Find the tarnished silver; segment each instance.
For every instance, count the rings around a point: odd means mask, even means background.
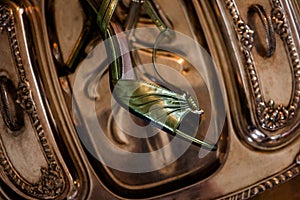
[[[287,56],[285,68],[287,72],[291,71],[289,79],[292,82],[285,82],[286,86],[291,88],[291,92],[286,94],[289,96],[287,105],[281,104],[276,104],[272,96],[269,95],[269,101],[266,97],[266,90],[276,96],[275,94],[261,85],[266,84],[263,77],[258,73],[261,73],[263,68],[271,67],[273,66],[263,66],[264,60],[255,55],[252,48],[257,44],[254,40],[254,32],[247,23],[243,20],[238,7],[235,1],[224,1],[226,10],[223,13],[224,19],[228,19],[226,26],[230,32],[234,29],[232,33],[236,33],[239,50],[235,47],[238,64],[239,77],[242,78],[244,92],[240,91],[240,93],[244,93],[247,100],[245,101],[250,112],[241,114],[245,116],[245,122],[239,119],[238,125],[246,142],[258,148],[267,149],[279,148],[283,145],[289,142],[298,135],[297,130],[299,126],[299,79],[298,75],[300,66],[298,50],[299,46],[298,37],[298,33],[294,31],[296,27],[293,27],[293,23],[288,20],[297,20],[292,14],[287,17],[287,9],[283,6],[290,7],[289,2],[277,1],[270,1],[267,6],[272,10],[270,16],[274,25],[267,25],[271,27],[274,26],[274,30],[280,37],[276,38],[277,44],[281,41],[283,44],[281,50],[277,49],[278,52],[284,50]],[[282,54],[276,54],[274,59],[281,59]],[[268,34],[273,34],[270,29]],[[272,40],[272,35],[267,41]],[[270,81],[277,82],[274,78]],[[231,44],[236,46],[236,43]],[[274,71],[274,75],[277,73]]]
[[[23,111],[17,103],[17,90],[10,79],[3,75],[1,76],[0,77],[0,93],[1,97],[0,108],[2,117],[4,122],[9,129],[13,132],[17,132],[21,130],[24,126],[24,116]]]
[[[287,184],[300,174],[300,115],[299,110],[300,88],[300,63],[299,59],[300,43],[300,3],[296,0],[272,0],[268,1],[252,0],[214,0],[210,1],[194,0],[152,0],[151,4],[168,28],[181,32],[199,43],[213,59],[216,75],[206,79],[219,79],[225,95],[226,121],[221,131],[217,152],[211,152],[204,157],[199,156],[199,148],[191,146],[185,154],[170,165],[147,173],[131,173],[111,168],[96,159],[84,144],[89,143],[91,148],[97,145],[92,136],[99,134],[99,130],[86,130],[86,142],[78,135],[78,130],[85,130],[91,116],[82,114],[79,103],[83,101],[90,105],[94,105],[99,122],[112,149],[117,148],[129,152],[151,152],[168,145],[173,139],[161,131],[156,135],[139,139],[130,134],[135,127],[131,126],[132,120],[141,126],[149,125],[139,118],[132,116],[116,104],[111,108],[112,97],[110,93],[109,76],[105,62],[106,54],[96,50],[102,41],[98,27],[94,26],[95,19],[86,12],[85,0],[20,0],[16,1],[0,0],[0,175],[0,198],[23,199],[201,199],[248,199],[268,190],[276,190],[283,183]],[[178,56],[158,49],[156,63],[170,66],[189,80],[195,91],[200,106],[206,113],[199,126],[204,134],[208,127],[210,116],[213,112],[209,93],[206,82],[199,78],[190,63]],[[145,80],[164,81],[157,78],[154,70],[143,64],[152,61],[152,48],[159,32],[153,29],[149,34],[139,35],[134,30],[129,33],[132,43],[128,44],[137,48],[142,46],[149,47],[130,54],[134,64],[140,66],[134,73]],[[126,30],[156,26],[141,7],[145,0],[124,0],[119,2],[112,19]],[[157,157],[149,160],[152,165],[158,165],[174,156],[174,149],[170,148]],[[160,47],[176,48],[185,42],[173,43],[172,39],[161,42]],[[164,70],[159,70],[162,77],[172,84],[177,84]],[[74,85],[78,73],[82,73],[85,78],[76,89]],[[285,198],[297,200],[297,191],[292,192]],[[74,90],[83,90],[82,96],[73,96]],[[130,158],[124,158],[121,163],[130,166]],[[101,1],[94,0],[93,3],[100,8]],[[193,50],[182,49],[188,54],[192,54]],[[80,71],[82,65],[86,66],[88,70]],[[197,108],[195,101],[189,101],[191,105]],[[107,152],[95,152],[100,157]]]
[[[258,4],[253,4],[255,5],[250,6],[248,12],[248,16],[247,16],[250,29],[252,25],[253,26],[255,27],[255,22],[253,19],[254,14],[257,13],[259,16],[262,23],[264,27],[265,34],[266,40],[266,47],[265,49],[262,45],[258,45],[260,44],[259,38],[256,38],[257,42],[258,42],[255,46],[257,50],[262,56],[271,57],[274,53],[276,49],[276,42],[275,33],[271,19],[271,17],[267,15],[265,10],[262,6]],[[253,31],[256,32],[256,35],[260,34],[257,31]],[[254,29],[253,27],[252,30]]]
[[[14,83],[10,79],[9,83],[2,75],[1,83],[2,101],[2,106],[5,111],[1,112],[3,120],[10,130],[4,130],[1,123],[0,161],[3,181],[22,197],[27,199],[34,198],[40,199],[61,198],[67,192],[69,179],[67,177],[67,173],[66,168],[63,169],[61,161],[54,149],[52,130],[49,126],[39,97],[40,93],[38,87],[35,83],[35,76],[31,72],[33,67],[31,57],[28,53],[28,46],[29,38],[24,38],[25,34],[24,25],[24,8],[17,6],[10,2],[3,2],[0,6],[0,18],[1,36],[2,42],[8,46],[4,50],[2,46],[2,52],[9,50],[8,59],[2,56],[1,58],[6,60],[8,66],[4,66],[3,71],[13,78]],[[6,136],[10,131],[23,133],[16,138]],[[14,93],[10,94],[11,102],[6,102],[5,92]],[[10,119],[9,115],[19,115],[16,120]],[[12,84],[18,85],[18,89],[9,88]],[[32,169],[28,168],[28,172],[24,172],[24,167],[32,166]],[[26,120],[24,121],[23,111],[26,113]],[[40,170],[38,174],[31,170],[36,170]],[[35,160],[36,164],[29,163]],[[20,154],[14,154],[21,150]],[[11,114],[12,110],[17,113]],[[26,159],[20,159],[20,156]],[[37,146],[30,147],[34,144]],[[35,141],[27,141],[34,139]]]

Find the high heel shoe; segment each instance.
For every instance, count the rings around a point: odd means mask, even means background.
[[[193,113],[199,117],[203,114],[203,110],[198,107],[194,99],[187,92],[183,91],[180,93],[172,91],[159,85],[139,80],[133,80],[134,75],[128,75],[128,73],[132,68],[130,57],[128,54],[121,52],[128,47],[127,42],[119,40],[119,38],[115,36],[122,31],[120,27],[111,20],[118,2],[118,0],[114,0],[110,1],[104,0],[99,8],[96,5],[94,1],[85,1],[83,4],[87,3],[94,12],[97,17],[97,24],[101,31],[102,36],[106,41],[106,49],[111,61],[110,68],[110,78],[111,90],[114,97],[119,104],[130,111],[130,112],[143,119],[150,122],[154,125],[161,128],[165,131],[184,139],[206,149],[212,150],[216,150],[218,146],[196,138],[189,134],[182,132],[179,128],[183,121],[183,120],[188,114]],[[168,27],[163,22],[153,8],[149,1],[142,2],[145,9],[161,32],[160,37],[159,36],[156,43],[157,45],[163,37],[171,37]],[[153,63],[155,66],[155,59],[156,49],[153,52]],[[157,106],[154,110],[150,110],[153,105]]]

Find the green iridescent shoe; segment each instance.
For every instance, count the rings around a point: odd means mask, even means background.
[[[96,16],[97,14],[97,24],[101,31],[103,39],[106,39],[106,47],[108,55],[112,61],[110,65],[110,82],[113,95],[117,102],[132,113],[169,133],[170,133],[186,140],[194,144],[210,150],[216,150],[217,146],[196,138],[193,133],[186,133],[178,129],[186,116],[191,113],[197,115],[193,117],[201,118],[201,115],[205,112],[199,108],[192,96],[178,88],[179,93],[172,91],[160,85],[139,80],[126,79],[125,74],[128,70],[131,70],[131,66],[126,66],[129,62],[130,57],[125,55],[121,56],[123,52],[117,52],[126,47],[127,43],[126,41],[120,41],[115,35],[122,31],[118,25],[111,20],[119,0],[108,1],[106,0],[102,1],[100,8],[94,1],[88,1],[82,3],[88,3]],[[153,55],[153,63],[155,67],[156,49],[160,41],[165,38],[172,37],[172,35],[168,28],[155,11],[150,1],[132,1],[131,7],[135,7],[134,10],[138,7],[142,5],[144,9],[161,32],[154,46]],[[151,109],[154,105],[156,109]]]
[[[115,23],[111,21],[114,12],[118,3],[118,0],[114,0],[110,1],[106,0],[102,1],[100,7],[93,1],[88,0],[82,3],[84,4],[88,3],[91,9],[97,17],[97,24],[101,31],[102,36],[106,41],[106,47],[107,53],[112,62],[110,65],[110,82],[113,95],[117,102],[132,113],[169,133],[175,135],[203,148],[211,150],[216,150],[217,146],[196,138],[191,133],[187,134],[179,129],[185,117],[189,114],[194,114],[200,118],[204,111],[200,109],[193,98],[186,92],[178,89],[179,92],[172,91],[160,85],[139,80],[130,79],[126,78],[125,74],[132,69],[129,55],[121,52],[128,46],[127,41],[120,40],[115,36],[123,30]],[[131,4],[142,5],[161,33],[158,38],[154,46],[153,55],[153,64],[155,68],[156,49],[161,40],[167,37],[172,37],[172,35],[165,23],[161,20],[153,7],[149,1],[133,1]],[[156,109],[152,109],[154,105]]]

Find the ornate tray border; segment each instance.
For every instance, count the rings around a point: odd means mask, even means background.
[[[293,37],[291,33],[289,24],[285,14],[284,9],[280,0],[271,0],[272,10],[272,19],[275,25],[275,32],[279,34],[287,49],[288,49],[288,53],[291,63],[291,70],[293,74],[294,82],[293,80],[294,90],[289,105],[285,106],[281,104],[277,105],[273,99],[268,102],[264,99],[259,81],[258,75],[255,68],[255,63],[253,59],[252,50],[254,42],[253,34],[254,33],[241,17],[238,9],[234,1],[235,0],[225,0],[226,6],[232,17],[234,24],[236,33],[238,36],[244,58],[246,62],[245,66],[251,81],[251,85],[255,99],[256,112],[261,126],[265,129],[270,130],[277,130],[285,126],[289,120],[293,119],[299,107],[300,99],[300,78],[300,64],[299,57]]]
[[[260,193],[273,188],[278,185],[284,183],[297,176],[300,175],[300,154],[298,154],[296,158],[294,163],[282,171],[274,175],[256,183],[239,191],[230,194],[220,198],[220,199],[225,200],[247,199],[251,198],[259,194]]]
[[[50,145],[45,135],[44,129],[39,116],[36,105],[34,101],[29,81],[26,75],[26,71],[24,67],[22,58],[20,54],[20,48],[16,33],[15,20],[12,9],[7,8],[5,5],[0,5],[0,31],[6,30],[10,44],[11,50],[17,70],[19,79],[18,88],[18,102],[27,114],[29,117],[43,152],[48,165],[47,168],[41,166],[41,178],[35,183],[31,183],[24,179],[21,174],[18,173],[9,159],[4,149],[2,142],[0,138],[0,164],[6,176],[19,190],[32,197],[41,199],[52,199],[56,198],[63,193],[66,187],[66,178]]]
[[[241,53],[241,57],[244,68],[239,70],[244,70],[247,77],[250,91],[250,99],[248,101],[248,106],[253,107],[252,114],[245,120],[250,120],[253,116],[256,122],[248,122],[252,124],[238,125],[242,136],[245,142],[251,146],[259,149],[270,150],[281,148],[298,135],[295,130],[299,128],[299,122],[295,121],[295,118],[299,118],[300,92],[300,59],[298,51],[287,16],[286,17],[285,9],[281,0],[270,0],[270,3],[272,10],[271,14],[272,26],[274,26],[274,30],[280,37],[286,49],[290,64],[292,75],[292,86],[293,88],[289,104],[285,106],[281,104],[277,105],[272,99],[267,102],[263,95],[253,56],[252,51],[254,44],[254,32],[242,18],[239,12],[239,10],[234,0],[223,0],[225,10],[230,17],[229,21],[233,27],[233,34],[236,34],[237,42],[240,48],[236,50]],[[241,122],[237,121],[235,123],[239,124]],[[291,128],[287,129],[288,124]]]

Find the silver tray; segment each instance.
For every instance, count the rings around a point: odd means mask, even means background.
[[[266,1],[258,0],[214,0],[210,1],[194,0],[152,0],[159,13],[170,26],[184,38],[162,44],[162,48],[173,49],[175,53],[162,51],[158,53],[157,62],[170,68],[164,76],[170,83],[189,88],[205,113],[199,126],[198,136],[218,139],[218,150],[209,152],[191,144],[181,153],[177,153],[183,143],[172,144],[175,138],[135,117],[115,103],[110,92],[109,75],[105,61],[107,57],[99,31],[90,22],[90,17],[78,0],[68,1],[0,0],[0,60],[1,97],[0,132],[0,198],[9,199],[232,199],[248,199],[284,183],[300,174],[300,125],[300,63],[299,59],[300,43],[299,35],[300,7],[299,1],[275,0]],[[159,32],[142,10],[137,25],[140,30],[133,33],[136,41],[132,44],[137,49],[132,58],[137,62],[138,58],[143,63],[151,63],[151,50],[142,46],[152,46]],[[78,39],[89,30],[88,41],[84,50],[75,62],[75,68],[65,67],[78,44]],[[129,1],[124,0],[119,2],[114,18],[123,26],[129,13]],[[188,59],[178,56],[179,49],[185,55],[200,59],[205,65],[199,73]],[[144,79],[151,79],[154,70],[147,65],[139,68],[136,73]],[[202,46],[196,51],[186,47],[190,39]],[[125,152],[140,154],[145,158],[138,160]],[[293,191],[289,198],[299,198],[299,191]],[[166,151],[154,155],[150,153],[161,149]],[[182,75],[174,79],[173,72]],[[299,184],[299,179],[295,178],[293,184]],[[7,104],[8,110],[2,107]]]

